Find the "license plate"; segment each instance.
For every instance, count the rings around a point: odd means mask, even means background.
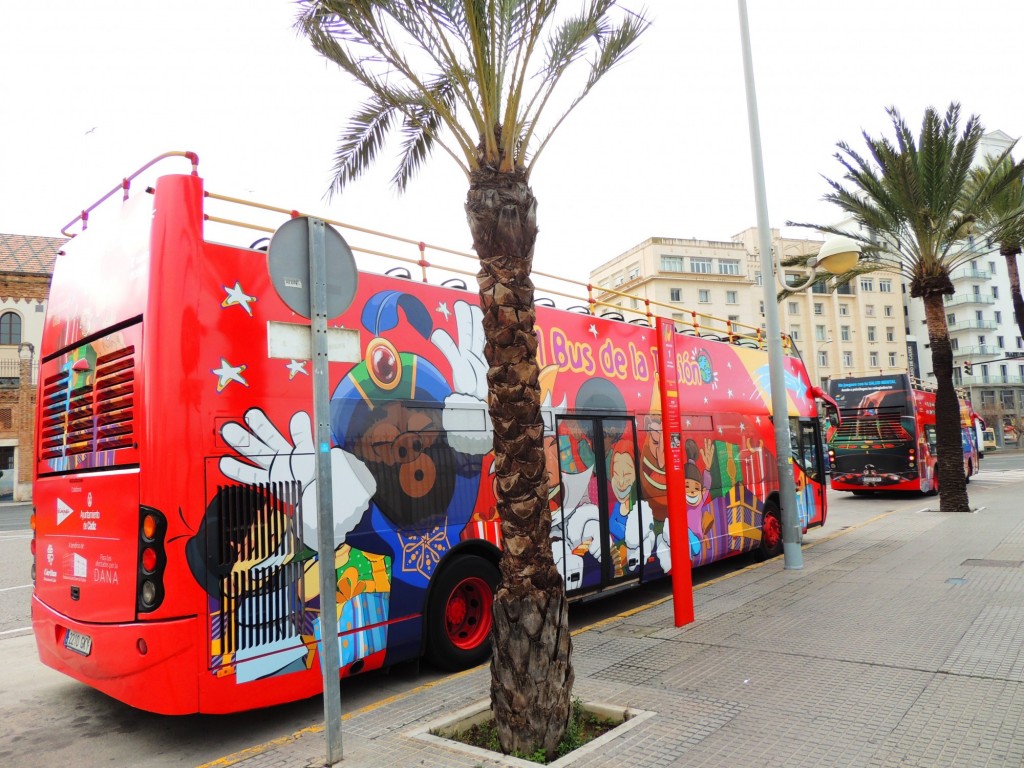
[[[69,629],[66,632],[64,640],[64,646],[68,649],[84,656],[91,655],[92,639],[90,636]]]

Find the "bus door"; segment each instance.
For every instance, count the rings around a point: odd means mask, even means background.
[[[792,454],[799,517],[803,527],[824,524],[826,511],[826,485],[824,481],[824,468],[823,449],[819,425],[815,418],[790,418]]]
[[[561,484],[560,507],[552,512],[553,557],[565,579],[567,591],[591,590],[639,577],[644,554],[641,539],[635,424],[631,418],[569,417],[557,420],[558,458]]]

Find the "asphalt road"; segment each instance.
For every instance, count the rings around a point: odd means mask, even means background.
[[[127,764],[143,768],[193,767],[322,722],[323,704],[320,698],[238,715],[163,717],[134,710],[39,664],[29,623],[30,505],[0,506],[0,652],[5,660],[5,672],[0,683],[0,765],[68,764],[83,768]],[[895,494],[860,497],[830,491],[828,521],[824,528],[811,530],[805,538],[809,545],[821,537],[835,535],[845,528],[862,525],[878,515],[916,503],[926,506],[934,500]],[[1024,487],[1024,450],[989,453],[969,488],[973,504],[1016,504]],[[370,673],[342,683],[342,709],[349,712],[439,678],[442,674],[424,665],[419,668],[411,664],[386,672]],[[573,607],[570,619],[576,629],[671,594],[666,582]],[[750,558],[737,558],[695,571],[694,580],[697,585],[753,563]],[[813,548],[808,548],[804,558],[813,557]]]

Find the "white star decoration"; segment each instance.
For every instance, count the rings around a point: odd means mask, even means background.
[[[727,397],[731,399],[734,395],[733,396],[733,392],[730,388],[728,391],[727,389]]]
[[[249,305],[253,302],[258,301],[256,297],[246,294],[241,287],[238,281],[231,289],[226,286],[222,286],[226,293],[226,297],[222,302],[222,307],[226,308],[233,305],[237,305],[243,308],[249,316],[253,315],[252,309]]]
[[[598,332],[595,325],[591,324],[588,331],[590,333],[593,335],[595,339],[598,337]]]
[[[446,302],[439,302],[439,303],[435,311],[443,315],[446,321],[450,318],[450,311],[448,307]]]
[[[291,380],[300,373],[308,376],[309,374],[306,368],[307,361],[300,361],[292,359],[286,366],[289,372],[289,380]]]
[[[210,370],[219,377],[217,388],[218,393],[223,391],[228,384],[233,381],[247,387],[249,386],[248,382],[240,375],[247,367],[246,365],[234,366],[230,365],[223,357],[220,361],[220,368]]]

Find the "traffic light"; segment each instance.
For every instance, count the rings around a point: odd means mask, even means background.
[[[972,363],[969,361],[964,361],[963,366],[963,375],[972,375]]]

